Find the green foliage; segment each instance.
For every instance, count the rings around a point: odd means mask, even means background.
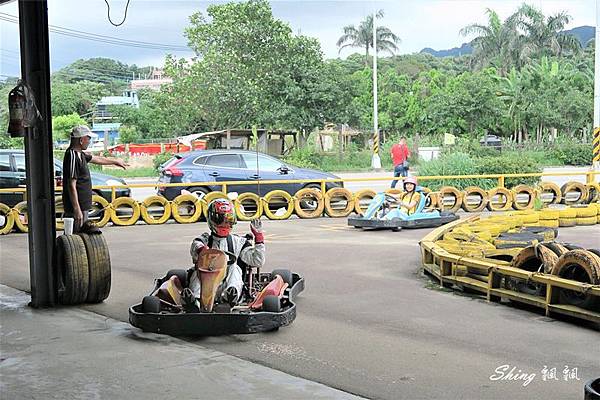
[[[173,157],[173,153],[169,152],[164,152],[157,154],[153,159],[153,165],[154,171],[158,170],[159,166],[166,162]]]
[[[68,115],[60,115],[52,118],[52,123],[53,137],[61,139],[68,139],[72,128],[78,125],[85,125],[86,121],[77,114],[73,113]]]
[[[140,140],[142,136],[135,126],[131,127],[126,125],[121,125],[119,129],[119,139],[121,143],[134,143]]]
[[[592,144],[573,144],[569,145],[563,145],[555,148],[550,154],[560,160],[563,164],[567,165],[580,166],[590,165],[592,158]]]
[[[101,83],[83,80],[75,82],[64,82],[57,79],[52,79],[51,84],[51,106],[53,116],[63,115],[75,113],[82,115],[90,112],[97,101],[102,97],[112,94],[110,87],[105,84]]]

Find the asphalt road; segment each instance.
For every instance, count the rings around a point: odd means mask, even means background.
[[[186,338],[192,343],[218,350],[367,398],[386,399],[581,399],[584,381],[600,374],[600,328],[595,325],[547,318],[539,312],[493,303],[441,289],[420,273],[418,241],[428,230],[392,232],[388,231],[365,232],[345,226],[345,219],[322,219],[314,220],[264,221],[267,232],[267,270],[286,266],[306,277],[306,290],[298,300],[298,317],[292,325],[273,333],[204,338]],[[123,321],[128,319],[127,308],[138,301],[151,289],[153,279],[171,268],[190,266],[189,245],[193,237],[205,229],[205,224],[148,226],[142,224],[132,227],[106,227],[104,232],[111,249],[113,280],[111,295],[104,303],[83,308]],[[27,235],[12,234],[0,238],[0,283],[28,291]],[[562,229],[561,239],[588,247],[600,247],[600,228],[594,226]],[[533,378],[527,386],[524,380],[490,380],[496,369],[505,365]],[[543,368],[557,368],[558,381],[543,381]],[[577,368],[578,380],[563,381],[564,367]],[[238,223],[237,230],[242,234],[248,229],[248,223]]]

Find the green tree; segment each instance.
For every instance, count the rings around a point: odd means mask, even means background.
[[[353,25],[348,25],[343,28],[344,34],[338,39],[337,44],[339,48],[339,52],[346,47],[356,47],[365,49],[365,65],[368,65],[369,49],[373,47],[373,15],[368,15],[360,24],[358,28]],[[387,27],[378,25],[376,34],[377,36],[377,52],[388,52],[391,54],[398,50],[398,45],[402,40]],[[379,10],[376,14],[376,18],[383,18],[384,14],[383,10]]]
[[[56,116],[52,118],[52,123],[53,137],[63,139],[68,139],[72,128],[78,125],[85,125],[87,122],[75,113],[72,114]]]

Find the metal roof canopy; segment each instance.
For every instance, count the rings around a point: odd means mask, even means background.
[[[47,0],[18,0],[21,64],[22,79],[30,86],[34,94],[36,104],[42,116],[34,128],[26,128],[25,145],[27,189],[27,204],[29,212],[29,228],[28,233],[31,297],[31,307],[47,307],[56,305],[56,294],[55,273],[53,265],[54,244],[56,235],[55,224],[55,212],[51,114],[50,101],[50,69]],[[8,2],[0,0],[1,4]]]

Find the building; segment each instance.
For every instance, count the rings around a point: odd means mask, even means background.
[[[163,84],[169,84],[173,82],[172,79],[163,75],[163,70],[161,69],[155,68],[148,79],[135,79],[131,81],[131,90],[150,89],[155,90],[159,90]]]

